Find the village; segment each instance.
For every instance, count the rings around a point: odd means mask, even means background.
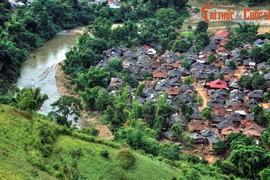
[[[116,58],[121,58],[123,61],[123,67],[127,70],[138,80],[144,84],[143,94],[139,97],[139,103],[144,103],[148,101],[156,102],[157,97],[165,92],[169,95],[167,101],[171,105],[177,110],[169,121],[170,125],[179,124],[189,132],[189,136],[194,139],[195,143],[200,146],[206,146],[211,151],[213,145],[221,139],[225,139],[228,134],[241,132],[247,136],[255,136],[256,143],[259,143],[261,131],[264,129],[254,121],[254,115],[251,111],[251,108],[258,105],[263,107],[266,111],[270,111],[270,101],[263,102],[263,90],[250,90],[239,87],[239,80],[242,75],[249,75],[255,69],[262,73],[261,68],[269,69],[270,65],[264,62],[257,64],[254,60],[249,58],[244,60],[240,58],[240,50],[245,49],[249,50],[254,46],[262,46],[270,40],[267,39],[255,41],[252,45],[248,44],[230,51],[223,47],[229,39],[229,32],[226,30],[221,30],[214,33],[212,38],[210,44],[201,51],[198,56],[191,50],[187,52],[187,57],[167,50],[163,55],[158,55],[157,51],[149,44],[139,48],[136,52],[125,47],[119,47],[110,49],[103,54],[104,60],[99,62],[98,67],[106,67],[109,61]],[[108,89],[113,94],[123,82],[119,77],[112,78]],[[180,110],[182,105],[187,105],[192,108],[192,113],[187,120]],[[211,119],[206,119],[201,116],[202,108],[211,107]],[[163,137],[171,142],[175,142],[171,131],[164,128]],[[214,75],[223,74],[224,80],[218,79],[206,82],[210,75]],[[216,58],[215,62],[208,63],[207,60],[210,54],[215,54]],[[270,72],[263,75],[267,81],[268,92],[270,85]],[[188,84],[184,84],[185,78],[190,78],[194,79],[194,83]],[[181,66],[182,64],[188,64],[190,69]],[[234,62],[235,68],[229,66],[230,62]],[[133,89],[132,93],[134,94],[135,89]]]

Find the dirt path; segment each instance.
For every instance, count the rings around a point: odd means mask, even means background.
[[[245,67],[243,66],[237,66],[234,74],[238,79],[240,79],[242,75],[242,73],[245,69]]]
[[[198,83],[194,83],[194,85],[195,87],[202,99],[202,104],[199,108],[200,112],[203,108],[207,107],[207,103],[209,100],[209,99],[206,93],[206,89],[202,87],[202,85]]]
[[[263,108],[267,109],[270,108],[270,103],[262,103],[260,104],[264,107]]]

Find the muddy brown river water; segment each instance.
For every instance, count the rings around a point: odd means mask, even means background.
[[[55,76],[56,67],[58,63],[65,59],[65,53],[69,51],[75,43],[77,35],[75,35],[71,30],[67,30],[59,33],[51,40],[47,42],[41,47],[33,51],[31,56],[28,60],[23,63],[21,70],[21,75],[17,82],[17,86],[20,88],[27,87],[39,87],[42,93],[46,93],[49,98],[44,104],[39,111],[40,113],[44,114],[48,114],[52,109],[50,104],[56,101],[61,96],[57,88]]]

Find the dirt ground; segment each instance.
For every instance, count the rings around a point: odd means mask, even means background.
[[[207,95],[206,89],[202,87],[202,85],[198,83],[194,83],[194,85],[199,94],[202,99],[202,104],[199,108],[200,112],[203,108],[207,107],[207,102],[210,101],[209,97]]]

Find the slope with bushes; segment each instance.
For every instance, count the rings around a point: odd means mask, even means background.
[[[11,179],[56,179],[62,179],[66,178],[70,175],[74,178],[79,177],[85,179],[119,179],[123,178],[130,179],[152,179],[155,177],[159,179],[171,179],[180,175],[181,173],[179,169],[173,168],[166,164],[135,152],[131,151],[135,158],[135,164],[127,170],[122,168],[117,157],[119,151],[119,145],[112,142],[109,142],[75,132],[69,130],[56,125],[45,120],[47,117],[18,110],[8,106],[0,105],[0,162],[0,177]]]

